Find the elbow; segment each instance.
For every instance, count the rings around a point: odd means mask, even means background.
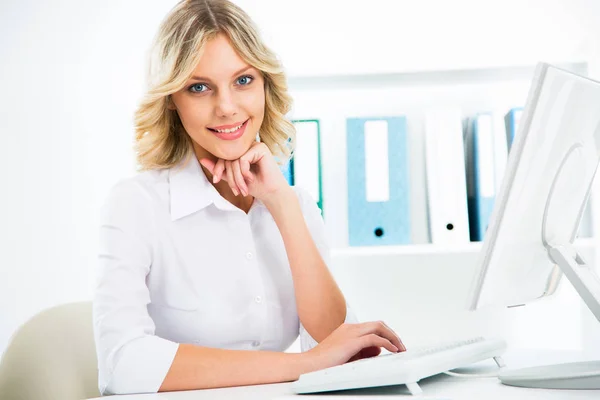
[[[133,394],[152,393],[156,393],[158,389],[153,388],[142,382],[132,377],[130,373],[123,374],[113,374],[105,386],[100,388],[101,395],[124,395]]]
[[[140,376],[141,369],[131,368],[127,367],[132,364],[130,360],[124,360],[122,356],[111,371],[100,369],[99,374],[99,388],[101,396],[110,395],[123,395],[149,393],[156,393],[158,390],[155,383],[148,381],[147,377]]]
[[[178,344],[153,336],[147,336],[127,343],[120,348],[111,362],[105,364],[103,369],[100,364],[99,387],[101,395],[117,395],[151,393],[157,393],[170,368],[178,348]],[[109,364],[114,368],[109,368],[107,364]]]
[[[157,393],[163,380],[154,378],[146,374],[148,367],[130,368],[132,364],[130,360],[125,360],[121,359],[117,364],[112,372],[106,376],[105,382],[100,381],[99,389],[102,395],[121,395],[151,393]]]

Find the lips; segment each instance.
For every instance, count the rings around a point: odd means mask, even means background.
[[[247,120],[246,121],[242,121],[235,124],[219,126],[214,128],[208,127],[206,128],[212,131],[223,130],[230,130],[239,127],[244,124]],[[218,132],[221,133],[228,133],[226,132]]]
[[[244,133],[249,121],[249,119],[242,124],[242,125],[239,129],[233,132],[229,133],[224,133],[218,132],[215,130],[211,128],[206,128],[212,133],[219,138],[225,140],[234,140],[240,138]]]

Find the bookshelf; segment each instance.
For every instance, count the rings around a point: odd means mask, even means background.
[[[480,112],[492,111],[504,115],[510,108],[524,105],[536,64],[530,65],[490,66],[460,70],[412,71],[384,74],[366,74],[327,76],[292,76],[289,80],[290,91],[294,98],[294,107],[291,114],[294,119],[317,118],[321,123],[322,189],[324,201],[324,217],[329,241],[332,249],[342,251],[348,247],[346,137],[346,117],[407,116],[409,150],[407,155],[409,167],[411,244],[394,246],[386,251],[393,251],[400,255],[412,251],[437,251],[437,246],[431,245],[427,204],[424,128],[424,116],[428,109],[442,107],[459,108],[464,120]],[[589,63],[580,60],[571,62],[554,63],[560,67],[583,74],[588,74]],[[581,231],[583,237],[589,236],[592,230],[593,219],[588,212],[585,216]],[[475,246],[467,243],[458,247],[457,251],[471,252]],[[360,251],[367,252],[379,250],[366,248]]]
[[[458,106],[466,118],[480,111],[507,111],[511,107],[524,105],[535,63],[544,61],[600,80],[600,47],[588,3],[560,0],[541,9],[539,4],[514,1],[481,3],[462,1],[447,3],[378,1],[357,11],[350,7],[338,11],[333,5],[324,5],[319,14],[275,22],[267,31],[287,70],[290,91],[294,99],[293,118],[317,118],[321,120],[324,213],[327,235],[331,249],[331,271],[361,320],[383,319],[398,332],[408,345],[440,340],[439,331],[447,339],[465,334],[496,334],[506,338],[511,346],[530,348],[545,346],[568,349],[596,347],[600,330],[568,283],[562,285],[557,296],[521,309],[468,314],[464,309],[464,301],[483,243],[465,243],[454,247],[430,244],[425,184],[423,112],[427,107]],[[411,219],[411,244],[379,247],[348,247],[345,118],[405,115],[408,121]],[[577,238],[576,243],[590,264],[595,265],[597,237]],[[296,38],[282,33],[291,27],[299,27],[308,19],[312,28]],[[585,217],[591,231],[600,232],[600,215],[599,211]],[[379,21],[373,35],[356,28],[365,21]],[[593,196],[589,203],[600,205],[600,195]],[[599,179],[594,193],[600,193]]]
[[[331,257],[334,259],[341,259],[351,257],[359,258],[363,257],[380,256],[410,256],[433,255],[455,254],[478,255],[482,249],[484,243],[480,242],[470,242],[465,244],[455,245],[421,244],[389,246],[367,246],[357,247],[335,248],[331,250]],[[600,247],[600,243],[598,243],[596,238],[591,237],[587,238],[577,238],[574,245],[579,249],[588,250],[593,250]]]
[[[525,308],[521,311],[503,310],[467,312],[465,300],[482,248],[482,242],[470,242],[458,245],[432,245],[429,235],[424,147],[424,112],[429,107],[459,107],[465,118],[484,111],[508,111],[511,107],[524,106],[535,64],[484,66],[480,68],[447,69],[364,74],[294,76],[290,78],[290,90],[295,99],[293,118],[318,118],[321,124],[322,174],[325,224],[331,248],[331,270],[347,299],[362,320],[384,319],[411,344],[439,340],[439,328],[442,324],[448,336],[458,338],[475,334],[503,336],[514,347],[536,347],[535,337],[543,336],[548,329],[553,329],[552,340],[562,340],[567,349],[592,346],[591,334],[583,335],[583,328],[594,333],[600,330],[589,318],[589,312],[580,301],[568,281],[564,280],[556,296]],[[348,247],[345,118],[353,117],[396,116],[405,114],[408,123],[410,192],[411,244],[390,246]],[[594,57],[587,61],[576,57],[571,61],[551,63],[560,67],[593,77],[592,72],[600,72]],[[590,265],[596,264],[598,246],[594,237],[578,237],[575,244]],[[600,222],[598,215],[588,212],[581,227],[597,232]],[[571,333],[556,322],[556,317],[568,322],[577,330]],[[598,202],[597,195],[589,203]]]

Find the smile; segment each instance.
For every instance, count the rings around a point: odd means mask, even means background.
[[[226,140],[234,140],[240,137],[244,134],[245,128],[247,127],[249,119],[240,125],[233,128],[227,129],[219,129],[219,130],[211,128],[206,128],[209,130],[216,136],[221,139]]]
[[[243,125],[244,124],[240,124],[240,125],[234,128],[230,129],[218,130],[220,129],[214,129],[214,131],[221,133],[232,133],[236,131],[242,127]]]
[[[206,128],[214,132],[223,133],[233,133],[240,129],[247,121],[244,122],[235,127],[234,127],[226,129]]]

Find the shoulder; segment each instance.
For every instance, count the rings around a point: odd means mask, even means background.
[[[147,198],[161,189],[162,184],[168,184],[168,169],[163,170],[158,170],[144,171],[130,177],[120,179],[109,190],[107,198],[110,199],[112,198],[123,201],[132,200],[141,200],[145,197]]]
[[[133,176],[119,180],[109,189],[102,207],[104,213],[118,214],[127,213],[139,214],[150,211],[153,205],[162,201],[168,193],[168,179],[169,169],[153,170],[140,172]]]

